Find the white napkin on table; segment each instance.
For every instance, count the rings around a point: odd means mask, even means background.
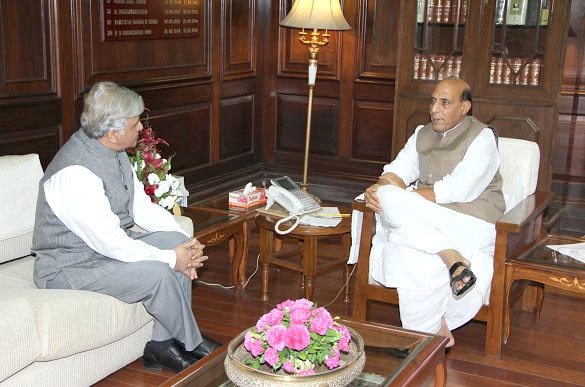
[[[575,259],[585,263],[585,243],[577,243],[573,244],[553,245],[547,245],[547,247],[556,251],[564,255],[569,256]]]

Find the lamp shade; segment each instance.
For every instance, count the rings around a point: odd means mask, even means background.
[[[351,28],[345,19],[341,8],[339,0],[296,0],[292,6],[290,11],[280,25],[286,27],[314,29],[341,30],[350,30]]]

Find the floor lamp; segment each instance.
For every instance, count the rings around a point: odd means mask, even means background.
[[[309,52],[308,71],[308,86],[309,90],[306,126],[306,135],[304,159],[303,179],[301,187],[306,191],[308,186],[307,180],[309,151],[310,146],[312,103],[317,71],[319,49],[328,43],[330,35],[327,30],[350,30],[351,28],[345,19],[340,5],[339,0],[296,0],[292,6],[290,11],[280,24],[282,27],[302,28],[299,34],[299,41],[303,44],[308,45]],[[312,30],[309,37],[305,29]],[[324,30],[324,32],[319,32],[319,30]]]

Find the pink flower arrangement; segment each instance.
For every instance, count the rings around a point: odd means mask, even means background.
[[[299,375],[308,375],[315,374],[315,366],[324,364],[327,368],[332,369],[339,366],[341,352],[348,352],[351,338],[347,328],[336,322],[339,317],[332,318],[329,312],[324,308],[318,307],[312,302],[305,299],[301,299],[294,301],[288,300],[280,304],[258,320],[256,327],[251,329],[245,334],[244,347],[251,353],[252,357],[246,359],[245,363],[256,369],[262,364],[266,364],[276,371],[282,368],[287,373]]]

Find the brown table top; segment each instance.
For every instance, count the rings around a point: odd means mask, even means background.
[[[585,263],[547,247],[547,245],[559,245],[568,244],[585,243],[585,238],[567,235],[549,235],[544,240],[540,242],[536,248],[520,257],[517,261],[520,262],[533,263],[575,270],[585,270]]]
[[[197,235],[219,225],[223,228],[232,223],[237,223],[242,221],[241,217],[228,213],[224,213],[212,211],[207,211],[207,210],[195,207],[182,207],[182,215],[189,217],[193,221],[194,231],[194,235]]]
[[[255,215],[256,213],[256,209],[264,206],[266,204],[263,204],[246,209],[238,208],[229,206],[228,195],[229,194],[225,193],[196,203],[190,207],[197,208],[203,208],[215,211],[230,213],[236,215],[242,216]]]
[[[419,385],[428,379],[432,379],[437,363],[445,361],[444,348],[448,340],[444,337],[406,330],[398,327],[374,323],[358,322],[343,318],[340,322],[355,329],[362,337],[364,341],[366,354],[366,363],[363,372],[380,376],[380,385]],[[161,386],[196,386],[200,387],[219,386],[228,381],[224,368],[224,363],[229,343],[225,343],[220,349],[168,380]]]

